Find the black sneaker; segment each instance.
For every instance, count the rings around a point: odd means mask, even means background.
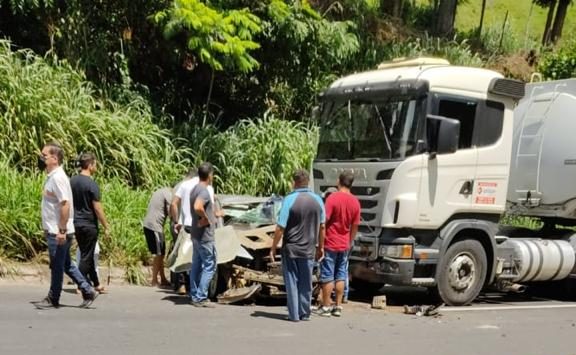
[[[36,302],[34,304],[37,308],[44,309],[54,308],[56,309],[60,307],[59,302],[53,301],[51,297],[50,296],[46,296],[42,301]]]
[[[81,308],[88,308],[96,299],[99,295],[100,294],[96,291],[92,289],[90,293],[83,296],[83,302],[78,306]]]
[[[201,308],[215,308],[215,306],[211,301],[206,299],[198,302],[191,301],[191,305]]]

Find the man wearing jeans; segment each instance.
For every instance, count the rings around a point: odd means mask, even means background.
[[[71,262],[70,253],[70,248],[74,235],[73,212],[73,198],[70,183],[68,177],[61,166],[64,154],[62,149],[58,144],[50,143],[44,146],[41,154],[38,158],[38,166],[40,170],[45,170],[48,175],[43,188],[41,210],[42,224],[47,241],[50,258],[51,282],[49,293],[43,301],[36,306],[58,308],[63,282],[64,272],[76,283],[82,292],[83,300],[81,307],[88,307],[96,298],[98,294],[90,285],[79,271],[75,264]]]
[[[322,285],[322,307],[316,312],[322,316],[341,316],[342,309],[341,305],[348,275],[348,260],[349,250],[356,235],[360,219],[360,204],[357,198],[350,193],[354,178],[353,173],[348,170],[340,174],[338,181],[338,191],[330,194],[326,200],[326,237],[324,243],[325,256],[321,263],[321,272],[320,281]],[[335,286],[335,307],[331,309],[331,296]]]
[[[209,189],[212,183],[213,177],[213,166],[209,163],[202,163],[198,169],[198,175],[199,181],[190,193],[190,198],[188,203],[191,203],[192,217],[192,222],[189,229],[193,245],[193,249],[192,264],[190,272],[190,292],[191,304],[197,307],[211,308],[215,307],[210,302],[208,298],[208,289],[216,270],[215,228],[216,224],[216,214],[214,210],[214,202]]]
[[[324,251],[316,246],[323,244],[325,215],[322,200],[308,188],[309,180],[309,173],[304,170],[298,170],[293,175],[293,183],[294,189],[284,200],[280,212],[270,253],[270,259],[274,261],[277,245],[283,239],[282,251],[281,251],[284,280],[287,296],[287,303],[289,315],[288,319],[295,322],[302,320],[309,320],[311,309],[312,285],[312,271],[315,254],[317,259],[321,261]]]

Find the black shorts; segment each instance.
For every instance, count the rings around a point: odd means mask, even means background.
[[[144,227],[144,233],[149,250],[151,254],[156,255],[160,255],[165,256],[165,238],[163,233],[156,232]]]

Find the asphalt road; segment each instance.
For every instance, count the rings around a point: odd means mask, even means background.
[[[0,355],[53,354],[111,355],[116,354],[229,354],[233,355],[254,354],[268,354],[272,355],[293,354],[424,354],[461,355],[465,354],[576,355],[576,304],[558,301],[505,299],[502,303],[494,299],[466,308],[443,310],[440,317],[422,317],[400,314],[397,307],[389,311],[371,310],[366,302],[352,302],[346,308],[342,318],[325,318],[315,317],[309,322],[294,323],[283,320],[286,312],[282,305],[233,306],[218,305],[213,309],[198,309],[187,304],[186,299],[161,290],[142,287],[115,286],[110,289],[110,293],[99,297],[90,310],[68,307],[38,311],[30,302],[42,299],[48,289],[46,285],[28,285],[0,282]],[[69,288],[60,302],[74,306],[80,303],[80,298]]]

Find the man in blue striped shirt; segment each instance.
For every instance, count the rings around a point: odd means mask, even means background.
[[[298,170],[293,175],[293,191],[285,197],[280,211],[270,255],[271,260],[274,261],[277,245],[283,239],[281,254],[282,263],[289,315],[291,321],[309,320],[311,311],[312,281],[312,270],[315,256],[319,261],[323,256],[323,250],[317,246],[323,245],[325,229],[325,213],[322,199],[308,188],[309,180],[309,173],[305,170]]]

